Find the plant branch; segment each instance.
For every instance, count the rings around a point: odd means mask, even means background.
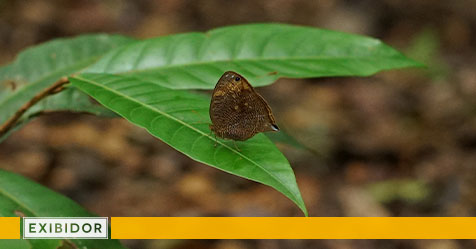
[[[0,126],[0,137],[4,135],[13,127],[26,111],[38,102],[46,97],[57,93],[63,90],[65,84],[69,83],[68,77],[62,77],[52,85],[40,92],[18,109],[13,116],[8,119],[5,123]]]

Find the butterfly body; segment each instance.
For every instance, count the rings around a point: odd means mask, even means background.
[[[240,141],[247,140],[260,132],[273,131],[278,131],[279,129],[276,123],[270,107],[260,94],[256,92],[246,79],[237,73],[230,71],[226,71],[222,76],[217,83],[213,92],[210,107],[210,116],[212,123],[209,127],[218,137]]]

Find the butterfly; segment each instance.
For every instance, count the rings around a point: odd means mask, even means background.
[[[277,125],[271,109],[268,104],[261,95],[257,93],[248,81],[244,77],[237,73],[232,71],[227,71],[221,77],[217,83],[212,94],[209,113],[212,123],[210,126],[211,131],[218,137],[235,141],[244,141],[261,132],[274,131],[280,131]]]

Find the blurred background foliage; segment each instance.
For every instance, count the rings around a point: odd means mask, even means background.
[[[277,144],[290,161],[311,216],[476,216],[476,0],[423,0],[407,1],[385,0],[325,0],[321,1],[291,0],[195,1],[175,0],[149,1],[145,0],[129,1],[124,0],[90,1],[33,0],[29,1],[0,0],[0,64],[8,63],[23,48],[55,38],[93,32],[119,33],[141,38],[191,31],[202,31],[225,25],[256,22],[281,22],[306,25],[366,35],[378,38],[429,66],[426,70],[417,69],[383,72],[368,78],[325,78],[301,80],[282,79],[271,86],[258,89],[270,103],[279,124],[298,141],[299,147],[283,143]],[[227,174],[192,161],[125,120],[99,118],[86,114],[48,113],[30,123],[0,144],[0,167],[26,176],[72,198],[89,210],[103,216],[301,216],[300,211],[286,198],[271,188]],[[132,240],[123,242],[131,248],[199,248],[234,249],[249,248],[459,248],[476,248],[476,241],[430,240],[358,240],[283,240],[183,240],[144,241]]]

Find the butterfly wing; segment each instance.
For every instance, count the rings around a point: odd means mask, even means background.
[[[213,92],[210,108],[210,117],[213,124],[212,130],[220,137],[241,140],[238,128],[238,121],[242,115],[235,109],[240,103],[239,90],[235,84],[234,85],[232,74],[226,72],[219,80]]]
[[[270,107],[266,102],[241,75],[233,72],[226,72],[219,80],[213,92],[210,108],[210,117],[213,123],[212,130],[220,137],[238,140],[245,140],[253,136],[258,132],[278,130],[273,117]]]
[[[279,130],[277,126],[273,115],[270,107],[261,95],[255,91],[249,83],[245,79],[243,82],[243,89],[240,93],[240,98],[242,101],[240,107],[240,111],[244,116],[249,118],[245,121],[241,121],[241,125],[246,126],[252,126],[255,133],[262,132],[271,131],[275,131]]]

